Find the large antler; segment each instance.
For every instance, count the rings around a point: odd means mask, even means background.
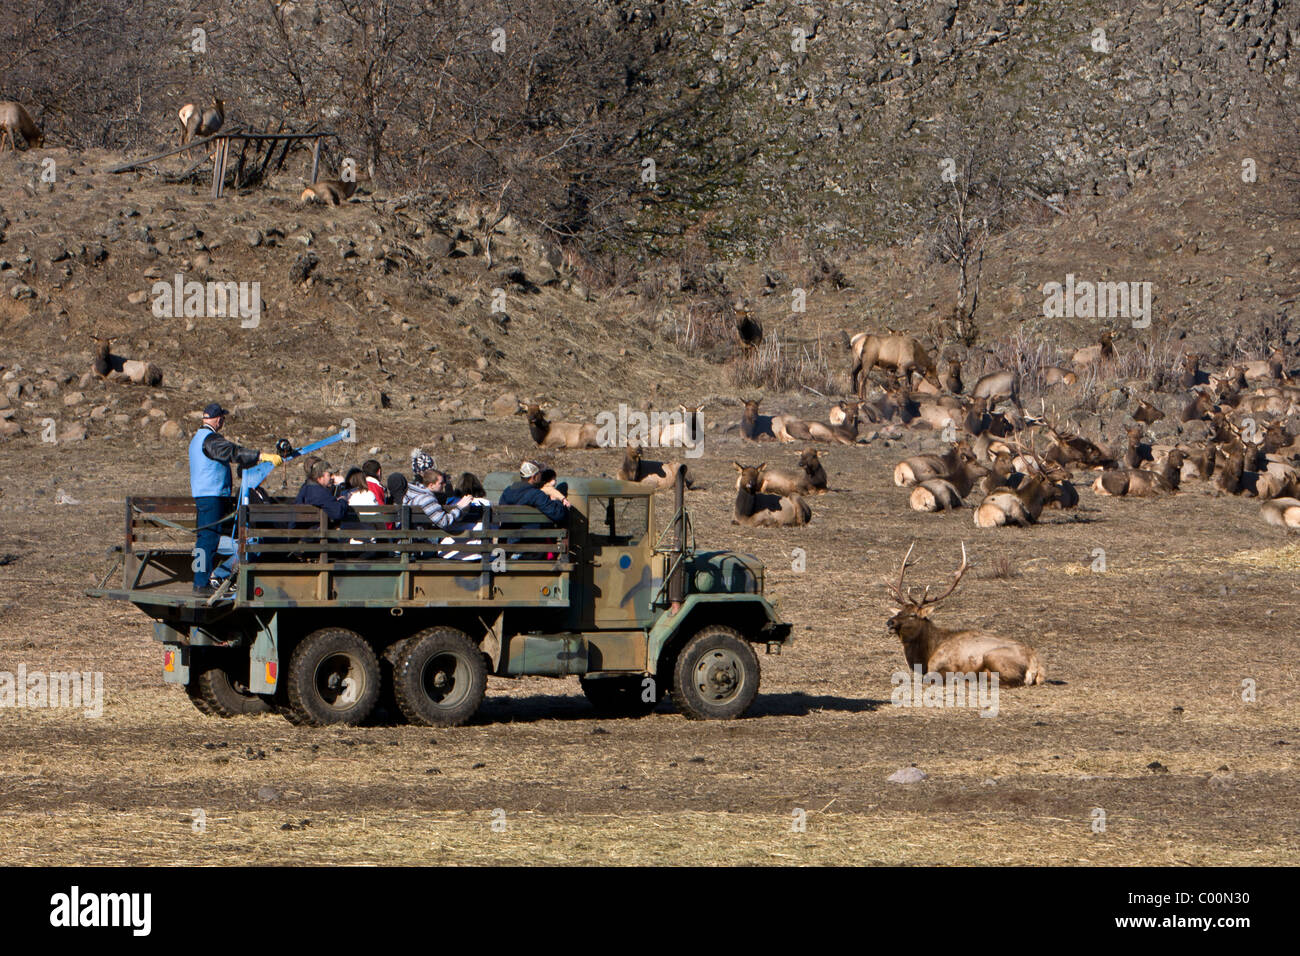
[[[897,584],[891,585],[887,585],[887,589],[892,596],[902,605],[913,603],[903,590],[903,584],[906,571],[909,566],[909,559],[915,546],[915,541],[913,541],[904,557],[900,570],[900,574]]]
[[[965,547],[963,541],[962,548],[962,560],[961,564],[955,573],[953,580],[947,591],[935,598],[928,598],[928,585],[919,606],[936,605],[954,592],[968,567],[968,561]]]

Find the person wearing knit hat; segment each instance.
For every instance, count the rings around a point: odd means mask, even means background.
[[[411,469],[412,475],[416,482],[423,483],[426,472],[436,467],[433,457],[419,449],[415,449],[412,453],[411,462]]]

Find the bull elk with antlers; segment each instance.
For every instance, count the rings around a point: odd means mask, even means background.
[[[962,544],[962,560],[947,591],[931,599],[928,585],[919,601],[912,597],[912,589],[903,590],[905,575],[914,545],[914,541],[903,560],[897,584],[888,586],[889,594],[898,604],[888,622],[888,629],[900,639],[909,668],[922,667],[926,673],[950,674],[998,673],[1000,682],[1009,686],[1041,684],[1045,678],[1045,669],[1034,648],[1020,642],[977,629],[951,630],[938,627],[929,618],[930,611],[955,591],[968,567],[966,551]]]

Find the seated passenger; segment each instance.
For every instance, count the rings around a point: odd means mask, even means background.
[[[554,524],[564,524],[569,512],[570,504],[566,496],[554,486],[555,473],[547,468],[545,472],[537,461],[527,460],[522,463],[520,470],[520,480],[510,485],[503,491],[499,502],[500,506],[531,506],[539,511]],[[512,559],[541,560],[543,555],[537,553],[526,555],[521,553],[511,555]],[[510,527],[539,528],[544,526],[538,524],[512,522]],[[544,560],[553,560],[559,556],[552,552],[547,552]],[[511,538],[507,543],[520,542],[521,538]]]
[[[307,472],[307,479],[300,489],[294,501],[295,505],[311,505],[319,508],[328,516],[330,527],[335,527],[347,516],[348,508],[347,502],[336,497],[332,490],[338,479],[329,463],[316,458],[310,465]]]
[[[491,503],[477,477],[470,473],[462,473],[455,483],[452,494],[461,498],[469,497],[471,503],[464,509],[462,522],[453,527],[452,531],[468,530],[481,532],[491,524]],[[464,552],[457,550],[439,552],[439,557],[446,559],[479,560],[484,556],[479,552]],[[467,545],[482,545],[482,538],[474,538],[463,542]],[[455,538],[444,538],[441,544],[455,544]],[[443,480],[447,478],[444,473]]]
[[[445,477],[435,468],[432,457],[418,450],[413,454],[411,466],[415,480],[409,483],[403,499],[403,504],[413,509],[418,508],[427,516],[435,528],[446,531],[462,520],[465,508],[472,503],[472,498],[464,496],[454,500],[449,499],[445,507],[437,495],[446,490]]]

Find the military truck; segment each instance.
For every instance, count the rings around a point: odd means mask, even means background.
[[[236,572],[213,598],[195,597],[191,588],[195,507],[190,498],[130,497],[126,502],[121,588],[98,587],[87,594],[131,602],[154,619],[154,638],[163,645],[163,680],[182,685],[201,712],[226,718],[276,709],[298,725],[359,724],[379,706],[420,725],[460,725],[473,717],[484,698],[488,676],[577,675],[587,699],[603,714],[634,716],[649,713],[668,692],[679,711],[694,719],[736,718],[747,710],[759,689],[760,666],[753,644],[779,654],[792,632],[764,595],[764,567],[750,555],[697,549],[684,498],[683,474],[669,498],[632,482],[576,476],[558,479],[572,505],[567,521],[557,526],[534,508],[492,506],[485,519],[453,534],[434,528],[421,510],[398,506],[360,508],[339,528],[331,528],[321,510],[264,497],[236,509]],[[483,483],[493,502],[514,475],[494,472]]]

